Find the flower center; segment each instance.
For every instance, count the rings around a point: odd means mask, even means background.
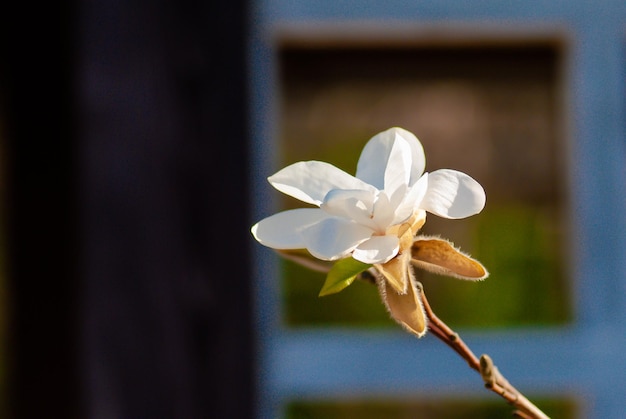
[[[387,229],[386,234],[391,235],[397,235],[400,239],[400,247],[399,254],[408,249],[412,246],[414,237],[424,224],[426,219],[426,212],[423,210],[418,210],[413,213],[411,217],[401,224],[395,225]]]

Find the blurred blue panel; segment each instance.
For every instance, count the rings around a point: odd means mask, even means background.
[[[568,29],[569,39],[564,100],[571,101],[568,137],[572,139],[570,171],[573,236],[573,275],[576,280],[577,322],[571,329],[526,329],[485,333],[475,331],[462,335],[475,351],[488,353],[507,377],[532,399],[533,395],[575,396],[584,402],[581,418],[623,418],[623,396],[626,392],[626,334],[622,331],[626,318],[626,177],[625,101],[626,60],[624,56],[626,11],[626,2],[621,0],[587,1],[543,1],[503,2],[498,0],[462,2],[448,0],[416,1],[267,0],[257,2],[252,18],[253,26],[250,58],[254,149],[255,160],[252,172],[256,205],[252,215],[254,221],[271,212],[270,193],[264,178],[275,169],[275,95],[277,91],[272,33],[284,25],[295,27],[304,22],[343,24],[367,21],[383,24],[391,20],[423,25],[445,24],[445,30],[455,28],[449,22],[462,23],[479,31],[486,24],[493,24],[508,35],[526,25],[522,32],[532,36],[532,27],[545,28],[545,24]],[[341,398],[355,395],[383,395],[391,397],[457,394],[491,397],[483,388],[476,373],[432,336],[420,340],[400,334],[353,330],[319,330],[287,331],[281,329],[275,256],[264,249],[258,251],[257,310],[260,345],[260,418],[278,417],[282,403],[291,398]]]
[[[626,75],[623,56],[623,25],[614,26],[601,22],[588,22],[576,37],[572,65],[571,96],[574,106],[574,148],[571,177],[575,218],[575,229],[579,234],[575,241],[575,276],[579,279],[578,294],[580,308],[579,313],[580,319],[592,326],[598,322],[612,321],[618,313],[624,319],[626,315],[626,202],[626,150],[624,134],[624,82]]]
[[[626,3],[619,0],[604,0],[596,2],[556,0],[512,1],[489,0],[477,1],[466,1],[444,0],[437,1],[421,0],[390,0],[385,2],[374,0],[357,1],[353,0],[318,0],[314,1],[300,0],[267,0],[261,3],[268,20],[273,22],[307,20],[374,20],[397,19],[421,21],[454,20],[460,22],[481,19],[505,21],[567,21],[576,25],[578,21],[586,21],[616,19],[626,11]]]
[[[397,396],[416,396],[422,393],[447,393],[451,396],[471,394],[480,395],[484,393],[478,373],[474,371],[455,353],[432,335],[419,339],[399,333],[334,329],[321,331],[308,330],[285,333],[276,343],[271,359],[272,383],[276,392],[284,397],[309,397],[313,395],[333,398],[339,394]],[[497,333],[459,333],[477,356],[487,353],[512,384],[528,394],[555,396],[570,395],[584,396],[593,392],[610,393],[622,385],[621,378],[626,371],[626,358],[621,355],[626,339],[621,337],[616,340],[612,330],[588,333],[577,330],[524,330],[514,333],[505,331]]]

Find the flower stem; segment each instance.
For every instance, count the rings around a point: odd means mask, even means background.
[[[460,355],[467,362],[470,367],[478,372],[483,379],[486,388],[499,395],[517,409],[514,413],[517,417],[531,419],[548,419],[550,418],[531,402],[518,390],[510,384],[506,378],[502,375],[488,355],[482,355],[479,359],[470,349],[460,337],[460,336],[435,315],[427,300],[421,283],[417,283],[417,287],[423,304],[426,315],[429,321],[428,327],[433,334]]]

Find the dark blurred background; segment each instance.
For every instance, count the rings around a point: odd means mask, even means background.
[[[40,5],[21,3],[1,13],[0,121],[2,213],[1,371],[2,418],[253,418],[253,382],[254,348],[251,331],[250,263],[248,252],[248,140],[246,74],[247,1],[239,0],[225,2],[141,0],[117,1],[74,0]]]

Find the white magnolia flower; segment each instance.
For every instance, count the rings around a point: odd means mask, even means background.
[[[284,193],[316,207],[288,210],[263,219],[252,227],[252,234],[263,245],[280,250],[305,249],[314,257],[324,261],[334,261],[352,258],[362,264],[348,266],[347,270],[362,271],[372,265],[380,275],[379,287],[383,300],[394,318],[419,336],[425,331],[425,322],[410,266],[416,233],[425,222],[426,212],[452,219],[468,217],[481,211],[485,203],[485,193],[480,184],[466,174],[455,170],[443,169],[424,174],[425,157],[422,145],[412,133],[396,127],[377,134],[365,145],[358,162],[356,176],[352,176],[330,164],[318,161],[298,162],[283,169],[268,178],[273,187]],[[341,285],[325,293],[336,292],[351,283],[352,277]],[[441,264],[422,261],[421,267]],[[439,273],[449,268],[439,266]],[[447,246],[434,246],[439,250]],[[436,244],[436,238],[428,241]]]
[[[464,218],[480,212],[485,205],[485,194],[480,184],[466,174],[457,171],[444,169],[424,174],[425,157],[422,145],[412,133],[400,128],[392,128],[373,137],[365,146],[358,161],[356,177],[351,175],[325,162],[315,161],[298,162],[283,169],[267,179],[279,191],[320,208],[304,208],[285,211],[264,219],[252,227],[253,236],[262,244],[275,249],[306,249],[316,258],[332,261],[350,256],[364,263],[377,264],[387,262],[398,254],[400,242],[396,226],[403,224],[413,215],[423,220],[426,211],[445,218]]]

